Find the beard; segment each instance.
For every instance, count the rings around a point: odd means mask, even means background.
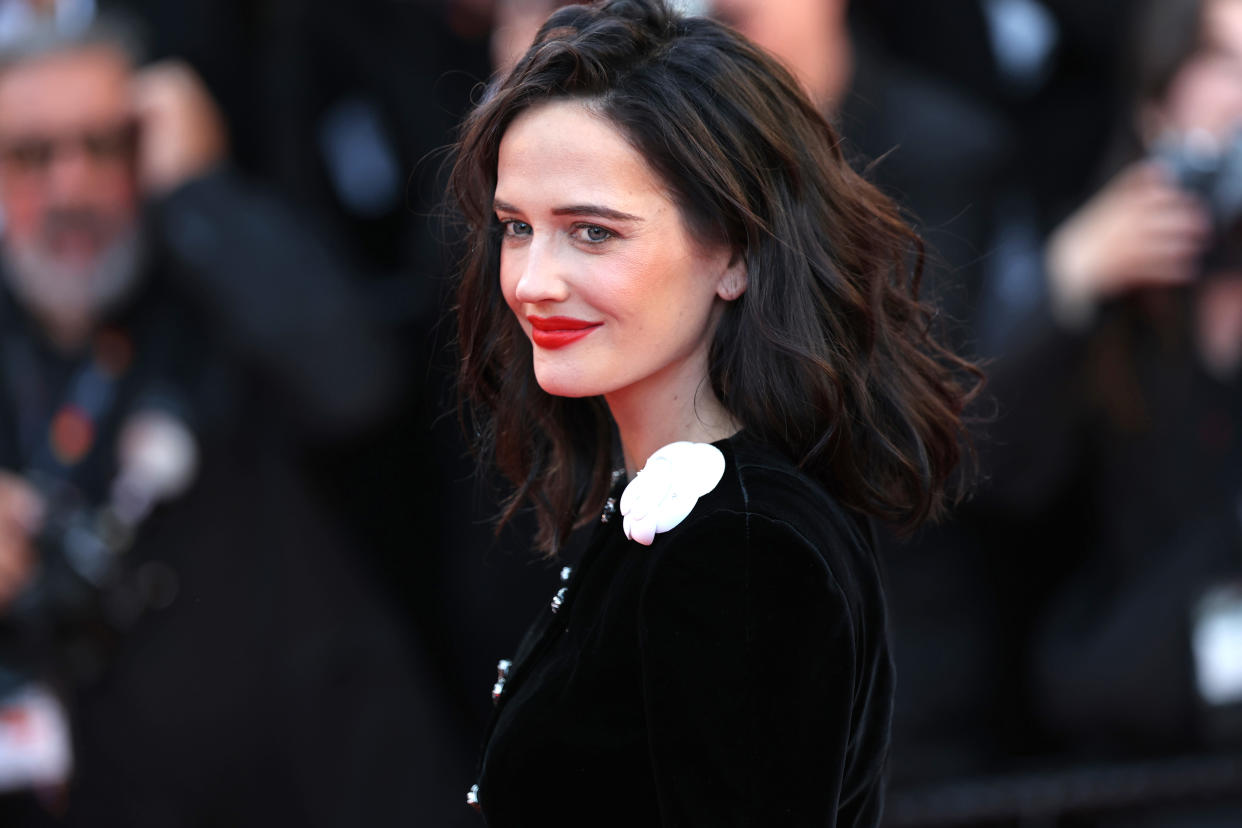
[[[33,243],[15,244],[6,239],[0,246],[0,262],[3,266],[3,277],[17,301],[30,313],[36,317],[74,326],[91,325],[123,303],[138,284],[145,253],[144,237],[140,226],[135,223],[113,235],[97,255],[87,262],[73,262],[54,255],[41,237]]]

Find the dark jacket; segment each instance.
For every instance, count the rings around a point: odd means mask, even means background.
[[[100,425],[90,456],[64,474],[91,506],[105,500],[118,466],[113,446],[127,415],[153,396],[173,409],[193,431],[200,450],[199,472],[185,494],[156,508],[142,524],[121,573],[123,583],[163,585],[123,618],[112,612],[111,591],[98,609],[47,647],[55,657],[49,674],[64,693],[72,719],[74,775],[57,821],[30,800],[0,798],[0,825],[127,826],[450,825],[464,813],[444,792],[468,774],[469,764],[432,665],[406,635],[364,564],[365,552],[301,469],[300,452],[324,435],[347,433],[384,402],[385,356],[354,302],[346,269],[326,256],[290,211],[223,171],[185,186],[155,207],[148,279],[108,323],[126,334],[135,354]],[[89,353],[64,355],[48,347],[19,305],[0,287],[0,470],[27,474],[48,441],[48,425]],[[10,656],[26,638],[13,636],[0,614],[0,667],[42,674]],[[53,560],[59,547],[44,543],[42,561]]]
[[[478,797],[490,826],[620,825],[673,826],[875,825],[879,822],[893,689],[880,574],[866,523],[851,515],[787,461],[742,436],[716,443],[726,456],[726,473],[713,491],[701,498],[687,519],[646,548],[626,539],[618,517],[601,524],[564,590],[558,610],[547,608],[525,639],[503,688],[482,762]]]
[[[1211,588],[1242,579],[1242,530],[1237,509],[1242,486],[1242,384],[1215,379],[1204,369],[1194,344],[1190,293],[1174,291],[1106,305],[1095,328],[1077,335],[1062,330],[1045,314],[1033,314],[1026,335],[993,372],[995,392],[1003,408],[994,430],[992,486],[984,494],[990,506],[1010,518],[1019,535],[1025,526],[1042,527],[1049,543],[1040,554],[1059,567],[1055,590],[1037,617],[1031,654],[1032,684],[1042,722],[1072,752],[1114,759],[1187,753],[1219,740],[1238,745],[1239,730],[1222,731],[1197,692],[1192,641],[1198,603]]]

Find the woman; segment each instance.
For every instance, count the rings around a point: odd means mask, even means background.
[[[1242,0],[1153,0],[1142,7],[1132,44],[1132,88],[1115,157],[1128,162],[1054,231],[1046,246],[1047,307],[1034,307],[994,374],[996,397],[1011,414],[997,423],[993,483],[984,501],[1021,534],[1038,525],[1047,548],[1061,550],[1047,582],[1056,586],[1033,620],[1031,674],[1037,719],[1060,750],[1112,761],[1176,757],[1242,745],[1238,638],[1229,633],[1242,611],[1242,319],[1242,209],[1236,181],[1242,147]],[[1169,811],[1146,808],[1142,824],[1196,824],[1202,802],[1173,802]],[[1237,824],[1242,797],[1234,780],[1220,782],[1229,792],[1226,824]],[[1137,824],[1128,811],[1115,818],[1118,824]]]
[[[517,487],[502,518],[529,502],[538,518],[540,548],[554,556],[576,525],[596,524],[587,550],[496,686],[497,709],[472,797],[492,825],[877,824],[894,682],[885,639],[882,591],[868,524],[870,515],[914,524],[942,509],[944,484],[958,458],[962,391],[946,367],[965,367],[927,338],[928,314],[915,299],[917,242],[890,204],[846,166],[835,135],[785,69],[717,22],[675,16],[658,0],[623,0],[556,11],[517,66],[490,89],[464,126],[451,188],[472,231],[458,296],[462,386],[482,448]]]

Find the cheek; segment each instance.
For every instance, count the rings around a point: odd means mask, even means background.
[[[518,276],[518,270],[511,254],[502,249],[499,257],[498,280],[503,297],[507,305],[516,313],[518,309],[519,304],[516,298],[516,291]]]
[[[1169,113],[1174,127],[1182,131],[1193,129],[1204,129],[1216,135],[1225,135],[1242,117],[1242,83],[1236,70],[1230,72],[1217,62],[1202,61],[1187,67],[1175,80],[1167,97]]]
[[[582,266],[582,277],[575,282],[576,293],[585,303],[612,318],[627,323],[634,332],[641,331],[653,324],[658,317],[665,317],[680,304],[675,294],[676,283],[670,277],[669,269],[657,250],[633,248],[610,256],[587,259]]]
[[[130,217],[136,216],[138,211],[139,193],[132,178],[127,177],[117,181],[111,189],[100,189],[104,194],[100,199],[101,205],[111,205],[113,210],[119,215]]]
[[[36,190],[19,188],[3,187],[0,191],[0,208],[3,212],[5,235],[15,241],[23,241],[38,235],[39,230],[46,205],[45,199]]]
[[[95,185],[83,200],[100,213],[111,217],[124,225],[136,219],[138,212],[138,192],[131,177],[117,173],[110,175],[98,175]]]

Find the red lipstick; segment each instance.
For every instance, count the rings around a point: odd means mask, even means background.
[[[560,348],[582,339],[602,324],[568,317],[551,317],[527,316],[532,328],[530,336],[533,342],[541,348],[550,349]]]

